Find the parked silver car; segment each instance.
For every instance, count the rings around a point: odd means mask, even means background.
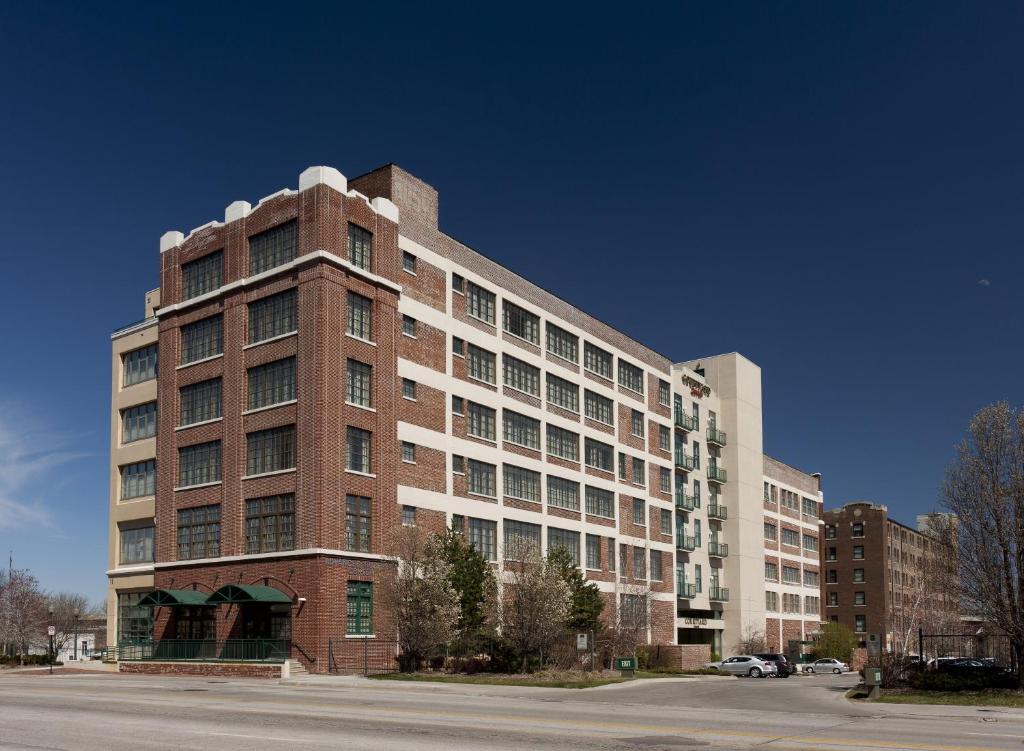
[[[776,674],[777,668],[774,663],[765,661],[755,656],[749,655],[740,655],[730,657],[720,662],[707,663],[706,667],[716,669],[722,672],[740,676],[759,677]]]
[[[849,665],[833,658],[823,658],[810,663],[803,665],[803,673],[829,673],[839,674],[851,671]]]

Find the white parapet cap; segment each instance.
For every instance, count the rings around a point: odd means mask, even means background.
[[[349,197],[362,198],[375,213],[397,224],[400,218],[399,208],[387,198],[378,197],[371,200],[356,191],[348,191],[347,178],[338,169],[327,166],[312,166],[303,171],[299,177],[299,193],[321,184],[323,184]],[[224,222],[214,220],[191,230],[187,237],[181,231],[171,231],[164,233],[160,240],[160,252],[162,253],[179,246],[196,233],[209,228],[222,226],[247,216],[254,210],[249,202],[238,200],[225,207]],[[294,195],[296,191],[286,188],[260,199],[256,206],[256,210],[265,202],[281,196]]]

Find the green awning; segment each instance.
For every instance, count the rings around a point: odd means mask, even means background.
[[[206,605],[209,596],[204,592],[193,590],[157,589],[147,594],[139,601],[138,605],[143,606],[189,606]]]
[[[221,604],[262,602],[263,603],[291,603],[292,599],[289,595],[273,587],[260,585],[229,584],[222,587],[204,600],[210,605]]]

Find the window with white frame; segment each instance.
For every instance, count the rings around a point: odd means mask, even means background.
[[[122,410],[122,433],[121,442],[126,444],[132,442],[156,436],[157,410],[157,402],[153,401],[145,404],[135,406]]]
[[[492,384],[496,384],[496,357],[494,353],[483,349],[473,344],[468,344],[467,351],[467,370],[469,377]]]
[[[784,565],[782,569],[783,578],[782,579],[783,583],[800,585],[800,569],[796,567],[792,567]]]
[[[770,591],[766,591],[765,596],[766,610],[770,612],[778,612],[779,608],[779,598],[777,592]]]
[[[552,475],[547,475],[547,502],[549,506],[575,511],[579,511],[580,505],[580,496],[579,483]]]
[[[548,351],[564,359],[575,363],[578,362],[578,337],[549,322],[546,325],[547,349]]]
[[[804,581],[804,586],[817,587],[820,585],[820,578],[818,572],[805,570],[803,573]]]
[[[503,314],[503,327],[506,332],[537,345],[540,343],[540,320],[538,316],[504,299],[502,306]]]
[[[476,437],[492,441],[496,441],[496,411],[492,408],[469,401],[467,408],[467,434]]]
[[[587,418],[593,419],[608,425],[614,425],[613,415],[614,413],[614,404],[612,400],[588,389],[584,389],[584,413]]]
[[[504,441],[535,449],[540,450],[540,421],[507,409],[503,409],[503,437]]]
[[[612,446],[603,443],[590,438],[585,438],[585,461],[586,465],[600,469],[607,472],[613,472],[613,456],[614,452]]]
[[[782,530],[782,536],[781,540],[784,545],[799,547],[800,545],[800,536],[798,532],[784,527]]]
[[[775,541],[777,540],[777,527],[774,523],[764,522],[764,540]]]
[[[510,387],[538,397],[540,396],[540,369],[507,354],[502,354],[504,384]]]
[[[401,451],[402,461],[406,463],[415,464],[416,462],[416,445],[407,441],[401,441]]]
[[[779,581],[778,570],[778,564],[771,562],[765,562],[765,577],[766,581]]]
[[[579,461],[579,434],[556,426],[549,423],[546,428],[547,434],[547,448],[548,454],[572,461]]]
[[[467,314],[491,325],[495,325],[495,317],[496,297],[494,293],[471,282],[467,282]]]
[[[642,369],[625,361],[620,358],[618,364],[618,381],[620,385],[632,391],[642,394],[644,393],[644,378]]]
[[[504,464],[502,468],[504,489],[505,496],[539,503],[541,499],[540,473],[520,467]]]
[[[120,470],[121,478],[121,499],[126,500],[154,495],[155,491],[156,463],[154,459],[144,461],[123,466]]]
[[[813,535],[803,534],[803,544],[804,550],[811,552],[818,552],[818,537]]]
[[[549,403],[578,414],[579,410],[579,389],[578,385],[549,373],[546,375],[547,399]]]
[[[612,380],[613,355],[589,342],[585,342],[584,347],[584,368],[596,374],[609,380]]]
[[[496,465],[470,459],[467,462],[468,492],[493,498],[496,497]]]
[[[585,510],[587,514],[609,518],[614,518],[614,493],[611,491],[587,485],[585,489]]]
[[[406,251],[403,251],[402,256],[402,260],[403,270],[410,273],[415,274],[417,273],[417,262],[418,260],[416,256]]]
[[[417,320],[407,315],[402,315],[402,330],[404,335],[413,338],[417,338]]]

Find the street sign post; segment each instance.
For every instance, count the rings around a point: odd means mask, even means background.
[[[588,647],[588,633],[577,633],[576,640],[577,638],[577,649],[584,652]]]
[[[623,677],[633,677],[637,667],[637,661],[635,657],[620,657],[615,659],[615,666],[620,672]]]
[[[53,663],[55,658],[54,651],[54,638],[56,631],[55,626],[49,625],[47,629],[47,633],[49,638],[49,674],[52,675],[53,669]]]

